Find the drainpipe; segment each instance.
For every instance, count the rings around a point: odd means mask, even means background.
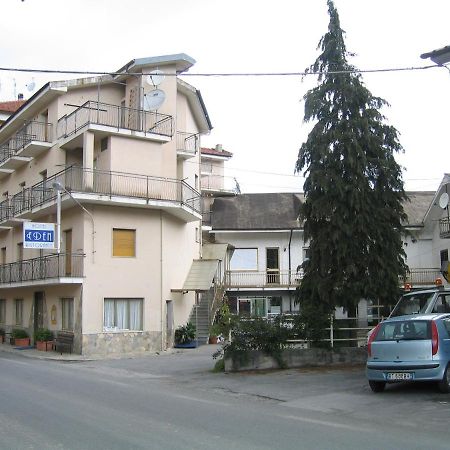
[[[161,295],[160,302],[160,318],[161,340],[161,351],[165,350],[164,349],[164,344],[163,321],[163,223],[162,212],[160,209],[160,297]]]
[[[293,233],[293,229],[291,229],[290,232],[288,247],[288,264],[289,272],[288,270],[289,282],[289,286],[291,283],[291,245]],[[289,289],[289,302],[290,312],[292,312],[292,299],[291,292]]]

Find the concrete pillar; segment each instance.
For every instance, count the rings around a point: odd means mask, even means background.
[[[83,135],[83,169],[84,167],[83,186],[85,191],[93,191],[93,182],[94,152],[94,134],[90,131],[86,131]]]

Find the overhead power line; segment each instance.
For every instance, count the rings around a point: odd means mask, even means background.
[[[432,68],[447,67],[440,65],[427,65],[429,66],[411,67],[389,68],[363,69],[356,69],[340,71],[314,71],[292,72],[256,72],[204,73],[168,73],[164,76],[211,77],[275,77],[279,76],[288,77],[300,77],[312,75],[340,74],[359,73],[380,73],[391,72],[414,71],[419,71]],[[13,72],[52,74],[92,75],[109,75],[113,76],[126,74],[128,72],[112,72],[85,70],[87,71],[77,70],[45,69],[26,68],[0,67],[0,71]],[[145,76],[149,74],[145,73],[130,73],[130,75],[139,76]]]

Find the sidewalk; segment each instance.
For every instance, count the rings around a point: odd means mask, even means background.
[[[35,348],[25,349],[19,349],[7,343],[0,344],[0,352],[12,353],[18,355],[30,358],[45,360],[50,360],[72,362],[94,361],[99,360],[121,359],[154,356],[161,354],[180,353],[185,352],[178,349],[169,349],[163,352],[137,352],[120,354],[102,355],[92,355],[88,356],[71,353],[61,353],[53,351],[39,351]]]

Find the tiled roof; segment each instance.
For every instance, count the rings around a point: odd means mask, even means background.
[[[0,102],[0,111],[10,112],[13,113],[19,109],[26,101],[27,100],[16,100],[12,101]]]
[[[232,156],[233,155],[232,153],[225,150],[217,150],[214,148],[201,148],[201,154],[217,156],[225,157],[227,158]]]
[[[294,229],[303,227],[303,222],[297,221],[300,205],[304,200],[304,193],[255,193],[251,194],[243,194],[231,197],[216,198],[212,206],[212,230],[261,230]],[[434,197],[435,192],[406,192],[409,200],[404,203],[404,210],[407,215],[405,226],[423,226],[424,217]]]

